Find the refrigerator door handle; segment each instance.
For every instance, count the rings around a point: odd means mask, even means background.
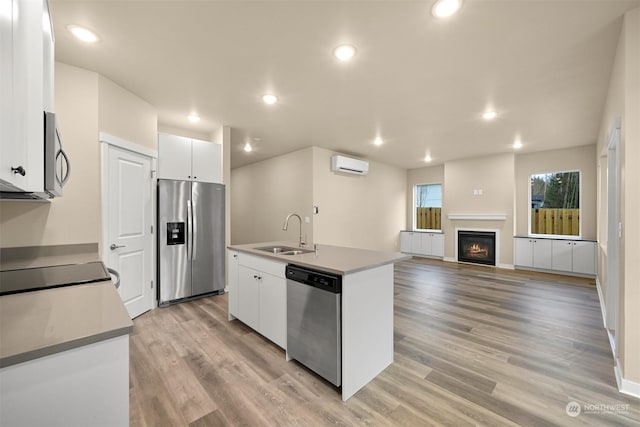
[[[192,232],[191,236],[192,240],[191,249],[191,260],[195,260],[197,256],[197,249],[198,245],[195,242],[195,238],[197,234],[197,226],[198,226],[196,213],[194,211],[194,207],[192,204],[191,214]]]
[[[191,200],[187,200],[187,259],[193,259],[193,240],[192,219],[192,205]]]

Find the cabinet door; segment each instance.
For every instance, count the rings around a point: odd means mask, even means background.
[[[52,21],[48,1],[44,1],[43,5],[44,7],[42,16],[43,36],[43,109],[45,111],[54,111],[54,78],[55,52]]]
[[[543,269],[552,269],[552,240],[544,239],[533,239],[533,267]]]
[[[431,243],[431,251],[430,255],[438,257],[444,257],[444,235],[435,233],[430,235]]]
[[[260,293],[260,327],[259,332],[266,337],[281,347],[286,349],[286,280],[266,273],[259,273]]]
[[[420,244],[420,254],[429,256],[430,254],[431,256],[432,246],[432,242],[430,233],[415,233],[419,236]]]
[[[230,316],[238,317],[238,277],[239,257],[239,253],[236,251],[228,251],[228,268],[227,272],[228,278],[228,308]]]
[[[2,45],[3,57],[1,58],[3,74],[10,71],[9,79],[12,93],[6,100],[2,99],[2,137],[7,133],[10,139],[0,139],[0,179],[13,187],[13,191],[19,190],[31,192],[42,192],[44,188],[44,151],[43,147],[44,135],[43,94],[43,0],[13,1],[6,5],[3,0],[0,16],[2,22]],[[24,175],[12,172],[12,168],[20,168],[24,171]],[[11,55],[7,58],[8,50],[8,43],[11,43]],[[7,40],[5,33],[10,27],[11,31]],[[5,101],[9,109],[5,110]]]
[[[596,274],[596,242],[577,241],[572,243],[572,250],[573,272],[578,273],[594,275]]]
[[[573,242],[564,240],[553,240],[552,243],[552,269],[560,271],[572,271],[572,246]]]
[[[525,238],[514,238],[515,256],[515,265],[518,266],[529,267],[533,267],[533,239]]]
[[[197,140],[192,140],[192,179],[198,181],[203,182],[222,183],[222,152],[221,145],[216,143]]]
[[[260,273],[251,269],[240,265],[238,268],[238,318],[244,323],[255,330],[260,331],[260,296],[259,281]]]
[[[411,233],[411,252],[415,254],[422,254],[422,243],[423,243],[421,235],[423,233],[418,233],[415,232]]]
[[[158,178],[162,179],[185,180],[191,180],[191,139],[173,135],[163,134],[159,134],[158,141]]]
[[[12,18],[14,14],[12,10],[14,2],[13,0],[0,0],[0,10],[6,11],[6,17],[0,19],[0,137],[0,180],[12,185],[14,181],[14,175],[11,171],[11,167],[15,165],[16,158],[19,154],[22,145],[13,143],[14,139],[13,132],[14,117],[13,92],[13,51]]]
[[[413,233],[407,232],[400,232],[400,251],[406,253],[410,253],[411,251],[411,234]]]

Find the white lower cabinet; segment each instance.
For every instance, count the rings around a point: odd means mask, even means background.
[[[444,234],[432,233],[430,238],[431,242],[431,247],[430,252],[431,256],[440,257],[444,257]]]
[[[552,240],[525,238],[516,238],[514,246],[515,250],[515,265],[517,266],[542,269],[551,269],[552,263]]]
[[[286,349],[286,279],[274,276],[265,273],[260,275],[259,284],[260,289],[259,308],[259,321],[260,333],[281,347]]]
[[[0,422],[1,426],[129,426],[129,335],[127,334],[6,367],[0,369]]]
[[[597,250],[596,242],[586,241],[575,241],[572,246],[572,271],[575,273],[594,275],[596,274],[596,256]]]
[[[552,270],[566,271],[571,272],[573,268],[572,253],[572,247],[573,242],[569,241],[554,240],[552,243],[553,258],[552,261]]]
[[[416,232],[402,231],[400,234],[400,246],[401,252],[419,255],[438,257],[443,257],[444,253],[444,235],[440,233]]]
[[[553,265],[551,269],[583,274],[596,275],[596,246],[595,242],[585,241],[553,241]]]
[[[227,288],[228,292],[229,320],[231,320],[238,317],[238,285],[239,253],[236,251],[228,251],[228,266],[227,270],[228,280]]]
[[[229,293],[229,306],[230,314],[236,317],[244,323],[286,350],[286,287],[285,270],[286,264],[249,254],[230,251],[229,265],[233,263],[233,255],[237,255],[237,280],[235,288],[230,284],[234,281],[231,275],[235,273],[229,268],[229,282],[230,286]],[[237,305],[237,311],[233,312],[233,305]]]
[[[516,267],[523,267],[554,271],[592,275],[596,275],[596,242],[588,241],[579,241],[560,239],[522,238],[514,238],[514,263]]]

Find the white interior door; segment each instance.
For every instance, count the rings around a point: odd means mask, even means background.
[[[107,216],[104,222],[106,229],[104,234],[106,250],[103,256],[108,266],[120,272],[120,284],[118,291],[131,317],[133,318],[153,308],[153,285],[151,276],[153,255],[153,243],[151,229],[153,223],[151,163],[152,158],[108,144],[106,184],[104,188],[106,192],[104,212]]]

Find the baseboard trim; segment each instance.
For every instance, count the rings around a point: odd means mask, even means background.
[[[494,266],[488,265],[485,266],[488,267],[494,267],[498,268],[503,269],[515,270],[515,266],[510,264],[498,264]],[[444,257],[442,260],[446,262],[458,263],[458,261],[456,258],[448,257]],[[461,264],[484,266],[481,264],[467,263],[463,263]]]
[[[499,264],[496,266],[503,269],[514,270],[515,270],[515,266],[511,264]]]
[[[601,285],[599,279],[599,277],[596,277],[596,285],[601,311],[603,323],[604,328],[607,329],[606,318],[606,307],[604,298],[602,292]]]
[[[620,362],[617,358],[614,368],[616,380],[618,387],[619,392],[640,399],[640,383],[635,382],[625,379],[622,375],[620,367]]]

